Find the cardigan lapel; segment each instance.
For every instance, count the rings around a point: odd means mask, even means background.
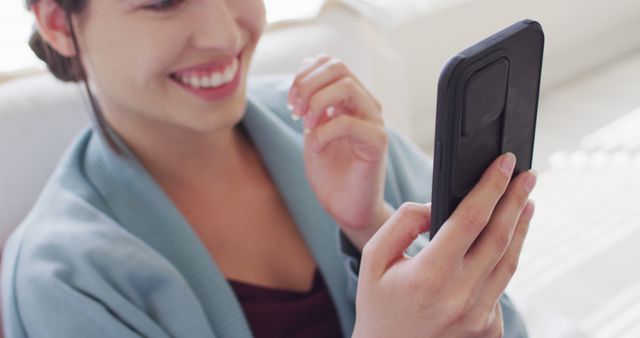
[[[107,212],[126,229],[143,240],[173,264],[185,278],[199,299],[217,337],[252,337],[251,331],[237,298],[217,265],[181,213],[114,132],[114,137],[125,153],[120,158],[106,145],[102,137],[92,137],[84,167],[89,179],[102,196]],[[355,309],[345,296],[347,279],[343,260],[338,253],[337,230],[335,221],[322,209],[306,179],[302,154],[302,137],[260,103],[250,100],[242,123],[253,141],[318,265],[333,299],[345,337],[351,335],[355,319]]]
[[[338,229],[335,221],[321,206],[307,180],[305,172],[303,156],[303,142],[302,135],[295,131],[283,121],[276,114],[271,112],[257,100],[250,100],[244,122],[245,127],[259,151],[265,164],[286,204],[306,243],[315,259],[324,278],[334,302],[338,316],[340,319],[344,337],[351,337],[355,320],[355,307],[346,297],[347,283],[346,269],[344,259],[339,255],[338,236]]]
[[[215,337],[223,338],[232,337],[253,337],[240,304],[226,279],[182,214],[117,135],[112,132],[113,137],[124,155],[118,156],[107,145],[102,135],[95,131],[86,154],[85,169],[90,180],[101,195],[107,212],[124,228],[145,242],[170,262],[179,271],[199,300]]]

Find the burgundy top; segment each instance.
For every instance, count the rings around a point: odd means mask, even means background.
[[[285,290],[258,286],[234,280],[229,281],[241,304],[255,338],[281,338],[285,337],[308,338],[334,338],[342,337],[339,321],[333,302],[322,277],[317,268],[314,274],[313,285],[309,291],[302,292]]]

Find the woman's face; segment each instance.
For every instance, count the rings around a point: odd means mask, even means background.
[[[241,119],[245,106],[245,90],[249,63],[265,24],[265,10],[261,0],[90,0],[87,7],[78,17],[75,25],[83,63],[91,85],[109,121],[118,124],[132,124],[140,126],[140,122],[179,128],[189,131],[207,132],[232,126]]]

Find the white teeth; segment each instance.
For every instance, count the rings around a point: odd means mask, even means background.
[[[190,79],[190,84],[194,87],[199,88],[200,86],[200,78],[195,76],[192,76]]]
[[[211,87],[211,82],[212,82],[210,77],[202,77],[200,82],[201,86],[206,88],[207,87]]]
[[[182,83],[197,88],[215,88],[230,82],[234,79],[239,67],[239,63],[237,59],[234,59],[231,65],[222,71],[212,73],[208,76],[199,76],[193,75],[189,76],[185,75],[179,77],[178,80]]]
[[[234,77],[237,71],[238,66],[237,59],[234,59],[234,60],[230,66],[225,70],[224,77],[225,81],[227,82],[231,81]]]
[[[211,75],[212,82],[212,86],[214,87],[217,87],[223,84],[225,81],[222,74],[218,72],[217,72]]]
[[[234,73],[232,68],[227,68],[224,73],[224,81],[226,82],[230,81],[233,77]]]

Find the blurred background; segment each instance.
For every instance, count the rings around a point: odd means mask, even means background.
[[[524,314],[532,338],[575,337],[640,337],[640,150],[640,0],[306,0],[266,0],[270,25],[258,48],[251,73],[258,75],[295,73],[305,56],[327,53],[342,58],[382,102],[387,124],[415,141],[429,155],[433,148],[437,80],[443,65],[453,54],[523,18],[539,21],[547,34],[534,159],[540,178],[534,196],[538,208],[521,258],[520,268],[508,290]],[[0,240],[4,240],[29,209],[66,145],[80,128],[88,122],[89,109],[79,86],[55,82],[25,44],[32,29],[32,19],[19,0],[0,1],[0,188]]]

